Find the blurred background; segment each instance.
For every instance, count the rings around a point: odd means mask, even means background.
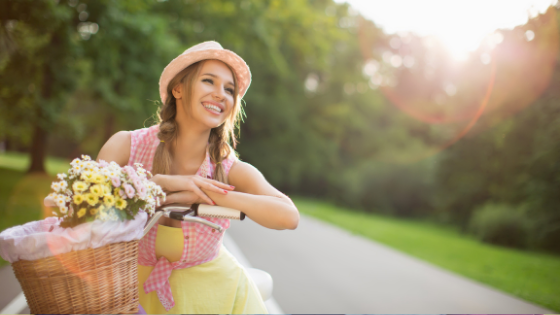
[[[239,130],[239,158],[257,167],[273,185],[294,199],[303,213],[329,220],[326,208],[333,207],[363,222],[363,217],[406,224],[399,236],[420,226],[427,231],[447,231],[449,238],[474,240],[477,246],[517,255],[511,260],[528,260],[518,271],[492,278],[499,268],[488,262],[461,267],[448,252],[452,246],[428,243],[410,248],[380,234],[370,237],[552,309],[560,310],[558,269],[560,265],[560,129],[559,4],[555,1],[420,1],[244,0],[240,1],[70,0],[2,0],[0,10],[0,230],[44,216],[39,202],[49,191],[53,174],[67,170],[69,160],[87,153],[95,158],[104,142],[117,131],[153,126],[158,102],[158,79],[166,64],[190,46],[211,39],[242,56],[251,68],[253,80],[244,101],[245,118]],[[545,290],[538,294],[529,286]]]

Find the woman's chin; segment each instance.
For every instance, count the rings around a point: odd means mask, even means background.
[[[204,125],[208,127],[209,129],[213,129],[218,127],[222,125],[224,123],[223,121],[215,120],[208,120],[204,122]]]

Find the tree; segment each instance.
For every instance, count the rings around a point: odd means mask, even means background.
[[[79,44],[80,39],[76,27],[79,21],[78,15],[72,7],[50,1],[30,1],[5,1],[1,2],[0,18],[4,43],[11,47],[8,52],[3,54],[0,81],[0,111],[2,122],[0,126],[0,136],[30,141],[31,164],[28,172],[45,172],[44,163],[46,148],[46,141],[50,130],[56,123],[70,93],[74,91],[79,70],[78,64],[82,53]],[[9,129],[17,122],[16,130],[23,134],[16,134]]]

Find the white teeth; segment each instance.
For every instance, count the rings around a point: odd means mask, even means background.
[[[203,106],[208,109],[209,109],[218,113],[221,113],[222,110],[218,107],[214,105],[206,104],[203,105]]]

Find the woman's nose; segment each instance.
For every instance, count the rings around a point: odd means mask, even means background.
[[[219,99],[220,100],[224,99],[225,95],[224,91],[222,90],[224,89],[219,88],[215,90],[212,94],[215,99]]]

